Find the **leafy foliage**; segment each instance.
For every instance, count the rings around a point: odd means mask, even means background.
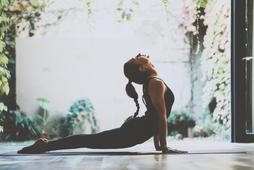
[[[49,114],[48,107],[48,100],[44,98],[38,98],[37,100],[39,103],[39,107],[37,112],[33,115],[28,115],[20,110],[19,109],[15,110],[11,110],[3,112],[0,116],[0,120],[1,120],[0,124],[3,128],[3,130],[0,136],[3,140],[11,141],[14,140],[14,141],[19,140],[23,141],[24,140],[36,139],[38,137],[42,137],[45,133],[45,129],[47,122]]]
[[[64,124],[70,127],[69,130],[68,135],[72,134],[76,134],[83,133],[87,130],[85,124],[86,126],[88,122],[90,126],[91,124],[91,133],[94,133],[98,131],[98,127],[97,122],[94,115],[95,111],[93,106],[91,102],[88,98],[84,98],[84,99],[77,100],[77,101],[73,103],[73,104],[70,108],[65,121]]]
[[[119,21],[127,21],[131,20],[132,17],[134,13],[134,10],[139,4],[138,0],[132,0],[129,6],[126,6],[125,1],[127,0],[119,0],[118,6],[117,10],[120,12],[120,16],[121,20]]]
[[[1,0],[0,3],[0,98],[3,99],[7,95],[11,95],[14,97],[10,100],[14,100],[15,96],[15,90],[10,91],[13,93],[9,94],[10,90],[9,80],[11,81],[15,81],[15,39],[18,34],[23,30],[28,29],[29,36],[33,36],[36,28],[35,25],[36,21],[40,19],[40,12],[44,9],[45,5],[42,0]],[[2,102],[0,102],[0,115],[3,111],[7,111],[7,106]],[[3,118],[7,116],[0,116]]]
[[[99,128],[95,117],[95,111],[93,106],[91,102],[88,98],[84,98],[74,102],[67,113],[63,114],[56,115],[49,120],[46,131],[49,137],[51,138],[60,137],[58,136],[64,137],[69,135],[87,133],[93,133],[97,132]]]
[[[223,131],[230,129],[230,65],[230,3],[226,0],[215,0],[208,4],[206,9],[205,22],[208,27],[204,43],[205,49],[202,55],[202,66],[204,73],[204,77],[206,81],[203,91],[204,91],[203,101],[204,107],[208,107],[210,112],[212,116],[213,121],[223,126],[224,127]]]
[[[190,127],[194,127],[195,125],[195,121],[192,117],[192,114],[190,112],[184,111],[175,111],[173,112],[172,112],[169,118],[169,124],[170,124],[177,127],[186,126]]]
[[[15,61],[15,39],[22,29],[23,30],[28,29],[29,35],[32,36],[35,30],[35,22],[39,19],[40,13],[44,9],[44,4],[42,0],[20,0],[22,1],[14,0],[1,0],[0,3],[0,97],[4,96],[9,94],[10,88],[8,79],[10,79],[12,74],[11,70],[15,70],[16,69],[11,69],[12,65],[11,61]],[[0,104],[0,112],[8,110],[2,101]]]
[[[90,133],[94,133],[98,131],[98,127],[96,119],[94,115],[95,110],[92,104],[88,98],[81,99],[75,102],[74,103],[66,114],[56,115],[50,117],[48,108],[49,102],[46,98],[38,98],[39,106],[38,110],[34,115],[29,115],[19,110],[11,110],[7,112],[3,112],[1,115],[0,124],[2,127],[0,130],[0,140],[11,141],[19,141],[35,139],[39,137],[46,137],[50,139],[62,137],[75,134]]]
[[[186,137],[187,137],[187,129],[195,126],[195,120],[193,118],[191,113],[186,111],[182,111],[184,110],[180,111],[173,111],[170,116],[168,120],[168,132],[171,134],[175,132],[177,132],[181,134]]]
[[[207,4],[210,4],[208,3],[214,0],[195,0],[195,1],[197,8],[203,7],[201,8],[206,8]]]
[[[188,43],[190,43],[192,50],[196,56],[201,54],[201,64],[203,76],[202,80],[204,84],[203,89],[202,103],[203,109],[203,114],[210,113],[210,117],[209,121],[213,124],[203,121],[201,126],[200,126],[195,129],[205,129],[207,135],[215,133],[218,135],[224,133],[224,137],[229,136],[230,130],[230,36],[230,3],[226,0],[194,0],[193,2],[185,6],[186,14],[189,18],[184,18],[183,22],[181,26],[185,29],[186,35],[189,39]],[[201,24],[196,24],[201,22],[195,22],[199,20],[203,22]],[[205,8],[204,12],[199,11]],[[209,127],[211,131],[208,132]],[[208,126],[202,126],[206,124]]]
[[[3,112],[1,115],[2,119],[0,119],[5,121],[3,122],[2,120],[0,123],[2,126],[2,132],[0,132],[0,138],[2,142],[4,140],[9,141],[20,141],[25,140],[34,139],[39,136],[39,132],[37,124],[34,123],[33,119],[29,116],[28,116],[23,112],[19,110],[11,110],[8,112]]]
[[[212,118],[210,113],[208,109],[207,109],[202,113],[204,114],[200,115],[199,119],[197,121],[197,125],[193,128],[193,132],[192,132],[194,137],[208,137],[214,135],[217,128],[218,124],[214,124],[212,121]]]
[[[34,124],[36,124],[36,126],[40,135],[42,136],[45,135],[46,132],[46,128],[49,116],[49,109],[48,111],[49,101],[45,98],[37,98],[38,104],[39,102],[39,107],[36,113],[32,117]]]

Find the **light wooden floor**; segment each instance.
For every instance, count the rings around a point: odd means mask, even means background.
[[[190,154],[174,154],[164,155],[154,151],[151,141],[145,143],[132,148],[116,150],[95,150],[82,148],[82,149],[65,150],[50,152],[46,154],[32,155],[22,154],[24,155],[17,155],[16,150],[28,144],[26,143],[0,143],[0,170],[5,169],[11,170],[15,169],[22,170],[46,170],[51,169],[58,170],[62,170],[66,169],[71,170],[97,170],[101,169],[110,170],[164,170],[232,170],[254,170],[254,144],[234,144],[223,142],[216,142],[209,140],[185,139],[187,140],[169,142],[169,146],[179,149],[188,150]]]

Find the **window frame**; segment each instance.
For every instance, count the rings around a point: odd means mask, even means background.
[[[232,113],[231,118],[231,142],[241,142],[245,143],[250,142],[254,142],[254,134],[246,134],[246,122],[248,117],[251,113],[251,103],[249,100],[250,94],[248,93],[249,87],[250,82],[245,80],[245,74],[246,64],[244,58],[247,57],[249,52],[246,49],[247,40],[246,42],[247,31],[245,30],[246,26],[245,16],[247,11],[246,6],[249,8],[248,0],[232,0],[231,7],[231,50],[231,109]],[[251,14],[247,14],[248,16]]]

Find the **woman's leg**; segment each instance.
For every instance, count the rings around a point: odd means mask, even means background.
[[[46,151],[56,150],[63,149],[85,148],[104,149],[123,148],[130,147],[142,143],[150,138],[152,134],[147,126],[143,126],[141,121],[136,121],[133,123],[127,123],[119,128],[101,132],[96,134],[88,134],[74,135],[62,138],[56,140],[48,141],[41,139],[37,140],[33,145],[26,147],[18,151],[18,153],[42,153]]]
[[[50,141],[47,142],[47,150],[49,151],[53,150],[66,149],[83,148],[82,147],[86,148],[103,149],[108,149],[119,148],[130,147],[134,145],[135,145],[135,140],[133,143],[133,139],[120,128],[116,128],[111,130],[105,131],[95,134],[88,134],[74,135]]]

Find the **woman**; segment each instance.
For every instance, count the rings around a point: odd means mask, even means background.
[[[63,149],[71,149],[84,147],[86,148],[103,149],[124,148],[143,143],[152,137],[154,138],[154,146],[157,151],[162,151],[162,153],[181,153],[185,152],[168,148],[166,139],[167,133],[167,119],[170,113],[174,100],[174,95],[170,89],[158,76],[157,72],[152,64],[149,60],[149,56],[138,54],[136,57],[131,59],[124,64],[124,74],[129,80],[126,86],[126,92],[129,97],[133,98],[137,108],[135,114],[127,119],[120,128],[116,128],[111,130],[105,131],[95,134],[90,134],[88,135],[84,134],[68,136],[57,140],[47,141],[47,139],[43,138],[38,139],[33,145],[26,147],[18,151],[18,153],[31,153],[29,154],[42,153],[48,151]],[[148,109],[143,117],[137,117],[139,110],[138,95],[132,83],[132,82],[143,85],[143,101]]]

